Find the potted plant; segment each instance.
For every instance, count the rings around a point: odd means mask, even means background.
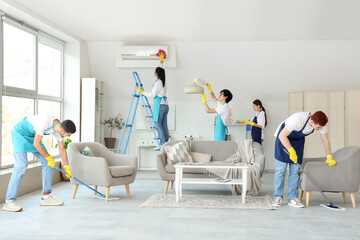
[[[105,142],[105,146],[110,149],[115,147],[115,144],[116,138],[112,138],[112,133],[114,129],[120,130],[122,129],[124,125],[121,115],[119,114],[114,118],[110,117],[109,119],[105,120],[104,121],[104,125],[110,128],[110,137],[108,138],[104,138]]]
[[[69,138],[65,138],[67,139],[63,139],[64,147],[66,150],[68,148],[68,144],[72,142],[73,141]],[[58,146],[58,144],[56,144],[55,147],[56,149]]]

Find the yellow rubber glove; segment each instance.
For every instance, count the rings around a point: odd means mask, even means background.
[[[287,149],[290,155],[290,157],[289,157],[291,161],[293,161],[296,165],[298,158],[298,157],[294,148],[292,147],[288,149]]]
[[[50,154],[47,158],[46,156],[46,160],[48,161],[48,166],[52,168],[54,168],[56,165],[51,155]]]
[[[140,93],[141,94],[143,94],[144,91],[138,87],[136,87],[136,91]]]
[[[335,166],[337,162],[333,159],[332,155],[328,155],[327,158],[326,162],[330,167]]]
[[[73,178],[73,175],[71,171],[70,165],[68,165],[64,167],[66,174],[67,172],[66,176],[69,178]]]
[[[204,92],[203,93],[202,91],[201,96],[203,103],[206,103],[207,101],[206,96]]]
[[[256,124],[254,122],[250,121],[248,121],[244,122],[248,125],[254,126]]]
[[[247,123],[246,122],[245,120],[239,120],[237,121],[243,124]]]
[[[208,90],[210,93],[213,92],[211,88],[211,86],[208,82],[206,85],[206,86],[208,89]]]

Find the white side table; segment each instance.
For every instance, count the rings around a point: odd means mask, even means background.
[[[176,202],[178,202],[182,195],[182,184],[215,184],[219,185],[226,184],[238,184],[242,185],[242,203],[245,204],[245,199],[247,188],[247,178],[248,166],[244,163],[231,163],[227,164],[223,163],[179,163],[174,166],[176,170],[175,182]],[[242,169],[242,179],[232,179],[227,182],[223,182],[217,181],[211,178],[183,178],[183,168],[207,168],[205,169],[214,168],[216,169],[223,168]]]

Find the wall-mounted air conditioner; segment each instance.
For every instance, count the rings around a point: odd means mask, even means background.
[[[139,45],[135,43],[131,43],[117,42],[116,59],[116,67],[121,68],[132,68],[136,67],[143,68],[153,68],[158,66],[167,67],[176,67],[176,49],[175,42],[160,42],[158,43],[154,42],[142,45]],[[166,58],[163,64],[161,64],[158,56],[156,56],[160,49],[166,51]]]
[[[156,55],[159,51],[161,49],[165,51],[167,54],[168,50],[168,46],[123,46],[121,49],[121,55],[122,59],[127,60],[156,60],[160,59]]]

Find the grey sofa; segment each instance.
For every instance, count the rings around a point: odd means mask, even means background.
[[[342,192],[344,201],[346,203],[346,193],[349,191],[353,207],[356,208],[354,192],[359,191],[360,177],[360,147],[350,146],[352,147],[345,147],[338,150],[333,153],[333,157],[337,162],[336,166],[330,167],[325,163],[326,158],[304,158],[303,161],[302,166],[305,170],[320,188],[322,191],[329,192]],[[304,191],[306,192],[306,206],[309,206],[310,195],[311,191],[319,191],[316,188],[303,172],[300,176],[300,199],[301,201]]]
[[[212,155],[211,162],[214,162],[226,160],[229,157],[237,152],[238,147],[236,141],[193,141],[191,144],[191,152],[196,152],[210,154]],[[169,184],[171,181],[171,190],[175,179],[175,171],[174,164],[167,164],[167,156],[165,150],[165,146],[170,146],[181,141],[179,140],[165,143],[162,148],[161,152],[157,156],[157,170],[162,179],[162,180],[166,181],[165,188],[165,194],[167,193]],[[253,141],[253,147],[255,150],[255,162],[260,164],[261,174],[262,177],[265,167],[265,157],[263,149],[261,145]],[[201,178],[208,177],[203,173],[203,169],[196,169],[184,168],[184,177]]]
[[[108,201],[110,186],[125,185],[128,197],[130,197],[129,183],[130,184],[134,182],[137,171],[137,165],[138,163],[136,155],[119,155],[112,152],[103,145],[99,143],[91,142],[83,142],[79,143],[70,143],[67,152],[73,175],[80,180],[89,185],[94,185],[97,191],[97,186],[106,186],[106,201]],[[85,147],[86,145],[92,150],[96,157],[85,156],[80,153]],[[79,183],[75,180],[71,179],[71,183],[75,184],[74,188],[73,199],[75,197]]]

